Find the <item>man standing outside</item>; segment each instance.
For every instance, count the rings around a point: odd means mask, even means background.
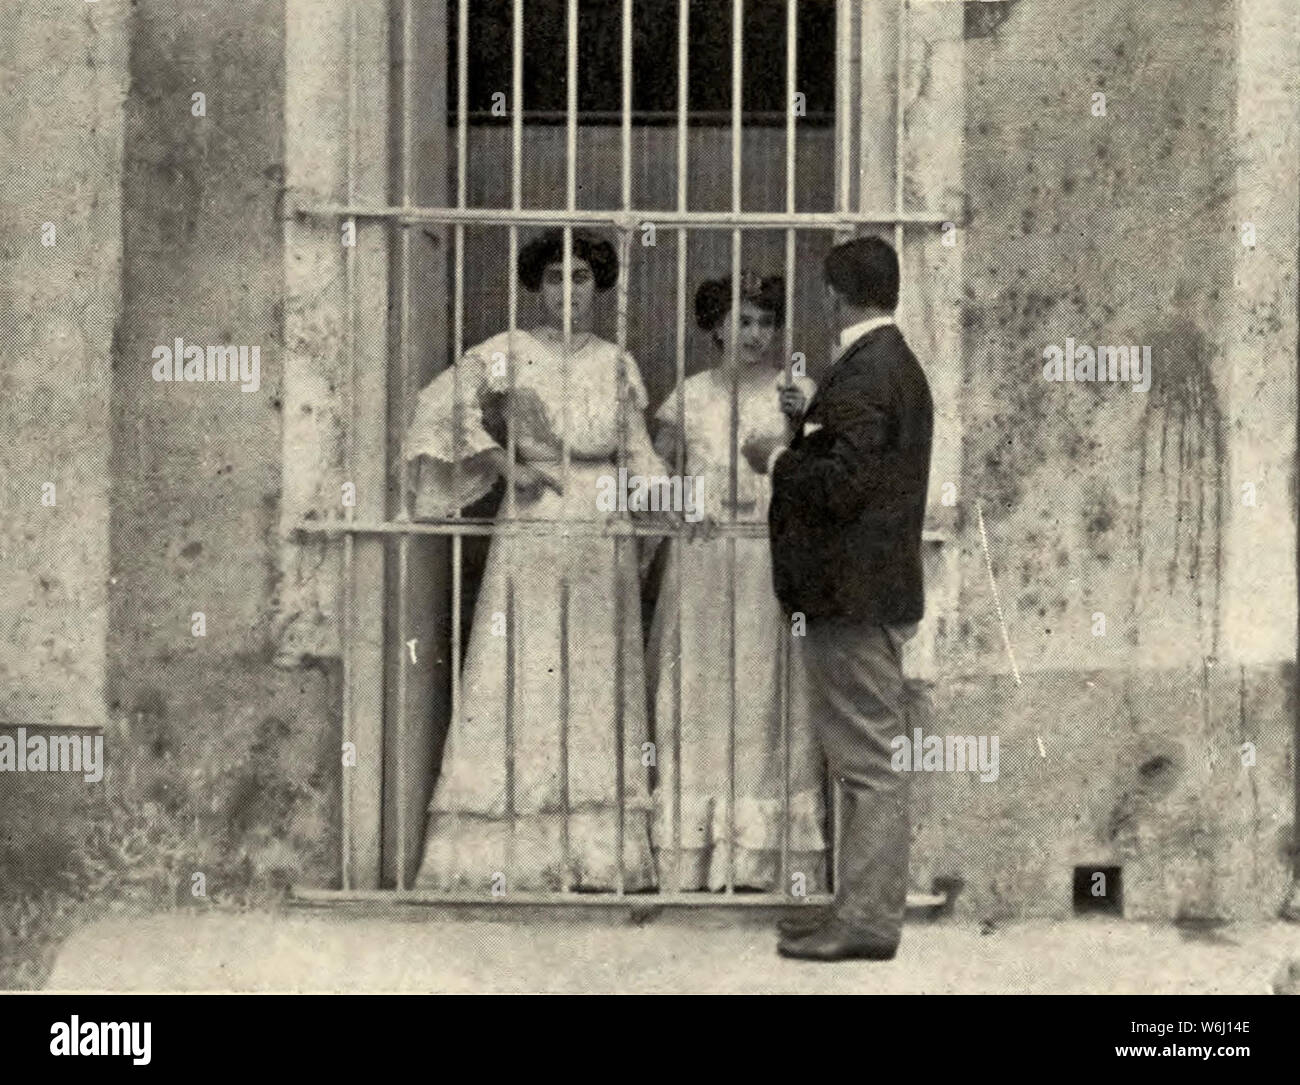
[[[804,615],[814,726],[843,801],[839,862],[832,909],[782,920],[779,951],[783,956],[815,960],[892,959],[900,939],[906,898],[909,836],[906,775],[892,770],[890,739],[904,732],[902,650],[924,612],[921,550],[933,431],[933,404],[926,376],[894,321],[900,278],[898,254],[880,237],[862,237],[835,246],[824,260],[824,279],[839,341],[831,370],[805,412],[788,403],[793,431],[790,447],[775,460],[769,521],[775,590],[788,616]]]

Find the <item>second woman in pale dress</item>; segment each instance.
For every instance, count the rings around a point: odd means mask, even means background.
[[[783,280],[742,275],[738,339],[733,352],[730,280],[706,281],[696,293],[696,323],[711,336],[713,366],[684,381],[685,425],[681,419],[678,388],[672,391],[656,414],[656,450],[672,468],[684,441],[685,468],[702,500],[706,528],[689,541],[673,540],[651,632],[650,657],[658,767],[653,840],[663,890],[724,889],[730,875],[735,888],[814,892],[826,885],[822,761],[808,722],[800,637],[792,636],[773,592],[768,540],[761,536],[735,540],[735,739],[731,741],[730,563],[728,541],[707,529],[711,523],[731,521],[730,481],[732,381],[737,383],[738,423],[735,520],[765,525],[770,497],[769,450],[784,445],[787,425],[781,402],[791,411],[811,399],[816,386],[806,377],[786,379],[773,342],[783,316]],[[789,809],[787,885],[779,885],[787,754],[781,726],[781,640],[791,643],[788,734]],[[734,752],[734,809],[727,776]],[[680,759],[673,752],[680,727]],[[675,637],[680,619],[680,653]]]

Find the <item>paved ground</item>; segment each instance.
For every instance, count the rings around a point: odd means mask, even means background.
[[[640,925],[616,916],[515,912],[469,919],[430,909],[406,916],[292,910],[273,914],[173,914],[144,919],[104,921],[76,932],[62,947],[47,990],[174,991],[630,992],[1145,993],[1268,993],[1284,959],[1300,956],[1300,925],[1281,923],[1233,926],[1210,933],[1194,933],[1167,926],[1097,919],[1016,924],[985,934],[975,927],[951,921],[909,924],[899,956],[893,962],[822,965],[778,959],[769,920],[749,915],[666,912]]]

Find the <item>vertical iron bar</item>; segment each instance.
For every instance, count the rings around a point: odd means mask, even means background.
[[[517,517],[517,498],[515,490],[515,462],[517,450],[514,422],[514,404],[516,385],[516,348],[518,317],[518,226],[509,226],[508,306],[508,336],[506,418],[507,429],[506,512],[508,537],[512,540],[508,556],[511,562],[517,557],[513,522]],[[506,621],[507,689],[505,713],[506,777],[508,832],[506,849],[507,887],[514,885],[516,840],[515,783],[515,697],[517,674],[516,609],[514,569],[510,567],[507,577]],[[523,0],[513,0],[511,197],[512,209],[519,210],[522,206],[523,29]]]
[[[577,165],[578,53],[578,0],[567,0],[566,80],[566,209],[576,211]],[[571,317],[571,258],[572,240],[571,227],[566,226],[564,234],[564,311],[565,315],[564,352],[562,363],[561,489],[568,493],[570,458],[569,444]]]
[[[904,282],[905,240],[905,229],[903,221],[905,172],[904,135],[905,108],[904,104],[908,38],[908,0],[898,0],[896,33],[897,51],[895,109],[894,184],[894,202],[896,218],[894,230],[894,242],[899,268],[900,282]],[[904,706],[906,706],[906,685],[904,684]]]
[[[570,355],[572,339],[572,226],[565,225],[562,231],[563,308],[562,313],[562,407],[563,425],[562,440],[565,446],[562,450],[562,459],[567,461],[568,417],[568,399],[570,384]],[[566,793],[563,805],[563,825],[561,831],[562,870],[561,881],[567,881],[569,837],[569,811]],[[560,699],[561,755],[567,759],[568,700],[563,690]],[[560,581],[561,607],[561,622],[563,627],[569,585],[567,570],[567,546]],[[562,485],[564,495],[561,515],[567,520],[569,504],[567,470]],[[561,652],[567,652],[567,630],[561,629]],[[568,659],[561,659],[561,671],[567,674]],[[562,775],[568,772],[566,765],[561,768]],[[567,537],[567,530],[562,527],[562,537]]]
[[[562,467],[563,479],[562,515],[567,522],[569,506],[567,469],[568,415],[568,400],[570,384],[570,355],[572,339],[572,227],[566,224],[562,231],[562,268],[563,280],[562,323]],[[569,812],[567,789],[568,691],[562,688],[560,699],[560,738],[561,756],[565,763],[561,768],[561,776],[564,781],[561,838],[562,865],[561,870],[561,889],[567,888],[570,839]],[[568,554],[566,545],[560,584],[561,606],[561,658],[562,687],[568,673],[567,608],[569,582],[567,571]],[[562,537],[567,537],[567,530],[562,527]]]
[[[836,0],[836,84],[837,106],[836,172],[838,180],[836,191],[836,211],[848,211],[850,204],[850,165],[852,141],[852,120],[850,76],[850,58],[853,45],[853,21],[850,0]],[[834,892],[838,895],[840,887],[840,781],[833,773],[830,778],[832,870],[831,880]],[[837,243],[852,236],[853,230],[836,230]],[[832,329],[833,337],[838,335],[838,329]],[[832,351],[836,347],[833,338]]]
[[[625,587],[623,572],[623,538],[617,535],[614,540],[615,695],[617,834],[617,892],[621,896],[626,892],[625,847],[626,826],[625,731],[625,683],[626,661],[624,657]],[[619,261],[621,272],[618,282],[617,313],[617,346],[618,358],[617,391],[618,430],[617,465],[621,479],[627,463],[627,357],[630,232],[626,224],[619,231]],[[621,207],[626,213],[631,211],[631,115],[632,93],[632,0],[623,0],[621,58],[622,81],[621,122]]]
[[[408,676],[405,654],[409,621],[409,577],[410,535],[402,532],[398,540],[398,630],[396,800],[396,886],[399,891],[406,889],[406,865],[407,855],[406,764],[408,729]],[[401,148],[401,202],[404,209],[411,206],[412,172],[411,70],[413,65],[412,0],[402,0]],[[399,309],[399,379],[402,434],[406,432],[410,377],[410,225],[400,226]],[[399,450],[398,477],[400,493],[399,523],[411,522],[404,441]]]
[[[524,13],[523,0],[513,0],[512,31],[512,70],[511,119],[512,141],[511,205],[516,211],[522,207],[522,180],[520,167],[522,154],[523,88],[523,67]]]
[[[849,209],[850,173],[850,152],[852,136],[852,117],[850,92],[849,59],[852,46],[852,11],[849,0],[836,0],[836,91],[837,101],[835,170],[837,179],[835,205],[836,211],[843,212]],[[851,230],[841,230],[836,233],[837,242],[851,235]]]
[[[459,498],[460,456],[462,437],[462,394],[460,364],[463,351],[463,293],[465,225],[458,222],[455,227],[455,322],[453,352],[453,453],[450,473],[452,493],[456,502]],[[470,0],[458,0],[457,51],[457,208],[463,209],[467,206],[468,134],[468,8]],[[459,586],[459,547],[462,536],[453,535],[453,553],[454,573],[453,606],[457,604],[457,593]],[[453,720],[456,701],[458,675],[453,654]],[[458,504],[450,514],[459,518],[461,511]]]
[[[682,889],[683,848],[682,829],[682,605],[683,601],[682,562],[685,539],[678,537],[672,541],[675,616],[672,654],[673,694],[673,793],[671,797],[674,871],[671,888],[676,892]],[[676,293],[677,311],[675,360],[677,409],[679,436],[675,453],[675,470],[685,488],[687,427],[685,388],[686,318],[686,294],[689,233],[685,227],[680,227],[677,239],[677,274]],[[677,209],[684,213],[688,207],[689,0],[679,0],[678,20],[677,157]],[[700,508],[701,495],[695,490],[696,509]]]
[[[737,709],[736,539],[734,533],[729,533],[726,540],[728,575],[726,596],[728,619],[728,664],[727,815],[726,820],[727,848],[726,893],[734,893],[736,858],[736,735]],[[741,229],[732,231],[731,333],[730,352],[731,376],[729,434],[729,478],[730,522],[734,526],[738,520],[739,427],[739,342],[741,315]],[[742,209],[743,32],[744,0],[733,0],[732,27],[732,211],[739,213]]]
[[[632,70],[633,16],[633,0],[623,0],[622,17],[622,52],[621,68],[622,72],[621,131],[621,206],[624,211],[630,211],[632,206],[631,148],[632,144],[632,130],[631,125],[633,74]]]
[[[344,559],[342,605],[343,662],[343,740],[355,748],[355,658],[355,536],[347,531],[343,543]],[[357,237],[353,218],[352,246],[345,246],[344,263],[346,344],[348,373],[348,413],[345,436],[344,465],[350,482],[355,484],[356,376],[356,348],[355,257]],[[349,204],[355,202],[357,165],[357,12],[353,8],[349,13],[347,40],[347,134],[346,197]],[[341,783],[343,858],[341,880],[345,890],[353,887],[353,863],[355,856],[353,781],[344,767]],[[354,506],[344,504],[344,519],[350,523],[355,519]]]
[[[782,792],[779,874],[780,892],[788,892],[790,887],[790,839],[793,814],[791,794],[790,697],[791,656],[790,628],[782,620],[778,664],[778,694],[781,758]],[[796,211],[796,157],[795,98],[797,83],[797,0],[786,0],[786,212],[792,214]],[[785,315],[783,343],[785,384],[788,388],[794,384],[792,369],[793,360],[794,330],[796,231],[791,227],[785,231],[784,283],[785,289]]]
[[[515,474],[516,444],[513,403],[516,377],[516,349],[518,314],[518,292],[517,269],[519,245],[518,226],[513,224],[509,226],[508,287],[508,332],[506,429],[507,433],[505,510],[508,521],[517,519],[517,497],[515,491]],[[522,209],[522,127],[523,105],[523,0],[514,0],[513,11],[511,126],[511,206],[514,211]]]
[[[568,772],[570,711],[569,606],[569,549],[566,542],[563,560],[564,566],[560,587],[560,783],[562,814],[561,837],[561,890],[568,891],[571,847],[571,816]],[[572,227],[565,226],[563,240],[563,273],[564,277],[561,429],[561,484],[566,510],[569,506],[570,468],[570,418],[572,323]],[[571,211],[576,209],[578,71],[578,0],[567,0],[566,80],[566,208]]]
[[[860,212],[865,210],[869,205],[867,177],[870,148],[865,134],[867,130],[866,119],[872,106],[868,81],[866,77],[868,58],[868,4],[862,4],[859,8],[859,17],[857,25],[857,56],[858,102],[856,116],[858,125],[857,156],[858,165],[857,186],[857,207]]]
[[[507,571],[506,592],[506,649],[505,730],[504,741],[506,754],[505,777],[505,806],[507,829],[505,858],[506,892],[513,891],[516,853],[516,801],[515,712],[518,690],[517,673],[518,651],[516,623],[517,617],[514,570]]]
[[[894,233],[895,237],[895,247],[899,261],[901,282],[905,235],[902,218],[904,207],[904,102],[908,37],[908,21],[907,0],[898,0],[896,36],[897,46],[895,111],[895,127],[894,202],[896,217]]]
[[[567,576],[561,581],[559,622],[560,626],[560,688],[559,697],[560,719],[560,752],[559,785],[562,809],[560,890],[570,891],[571,840],[570,833],[571,803],[569,773],[570,662],[569,618],[570,586]]]
[[[453,288],[453,434],[452,467],[453,518],[460,518],[459,495],[459,461],[462,438],[462,415],[460,363],[464,350],[464,268],[465,226],[460,223],[455,225]],[[464,208],[467,202],[468,82],[467,68],[468,10],[469,0],[458,0],[457,67],[457,207]],[[461,628],[462,623],[463,535],[457,531],[452,537],[451,690],[451,731],[459,730],[461,710],[461,689],[460,678],[462,649]]]

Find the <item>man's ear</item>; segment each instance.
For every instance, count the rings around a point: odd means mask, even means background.
[[[824,299],[825,310],[832,319],[838,318],[838,295],[830,284],[823,281]]]

